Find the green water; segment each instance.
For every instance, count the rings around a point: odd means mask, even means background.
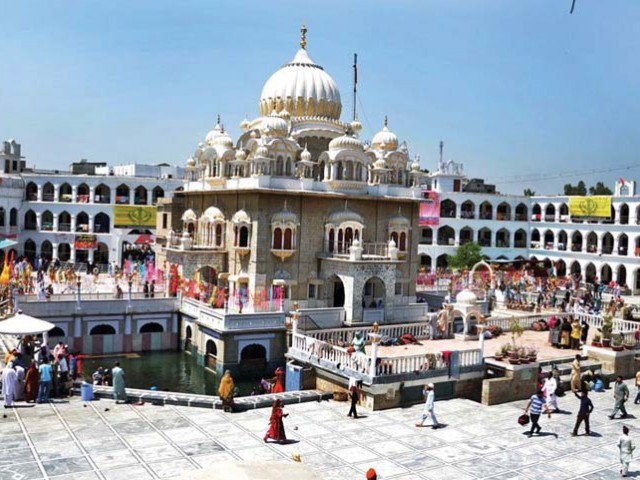
[[[89,378],[99,367],[108,368],[112,367],[115,361],[119,361],[125,372],[126,385],[131,388],[148,389],[155,385],[159,391],[168,391],[212,395],[217,395],[218,379],[216,374],[197,364],[192,356],[180,351],[167,351],[163,352],[151,352],[132,355],[125,355],[82,359],[82,377]],[[239,390],[239,395],[248,395],[257,382],[253,381],[236,379],[235,383]]]

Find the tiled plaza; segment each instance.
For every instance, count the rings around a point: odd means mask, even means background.
[[[604,479],[617,477],[618,456],[615,444],[623,422],[606,418],[613,399],[610,391],[591,394],[596,410],[592,416],[592,436],[570,437],[578,402],[572,395],[560,398],[560,407],[573,413],[558,414],[540,421],[545,435],[529,439],[516,421],[524,402],[488,407],[463,399],[437,402],[437,415],[446,428],[438,430],[413,427],[421,412],[421,406],[377,412],[362,412],[366,417],[355,421],[346,417],[348,404],[329,401],[296,404],[284,408],[291,415],[284,421],[291,443],[284,445],[264,444],[262,438],[267,428],[270,409],[258,409],[235,414],[195,407],[115,405],[111,400],[99,400],[86,405],[76,397],[69,402],[6,410],[7,418],[0,419],[0,480],[52,478],[58,480],[120,479],[133,480],[171,478],[187,470],[211,467],[221,460],[257,459],[291,461],[292,453],[299,452],[303,462],[317,470],[323,478],[340,480],[363,479],[365,470],[374,466],[382,479],[462,480],[479,478],[510,479]],[[636,436],[639,419],[625,420]],[[629,412],[640,417],[640,408],[630,403]],[[631,466],[632,472],[640,472],[640,460]]]

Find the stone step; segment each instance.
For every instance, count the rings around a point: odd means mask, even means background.
[[[585,372],[589,370],[599,371],[602,367],[602,363],[600,362],[589,360],[582,360],[581,363],[581,372]],[[564,375],[571,375],[572,367],[571,363],[557,363],[556,366],[559,371],[561,377]],[[542,366],[542,371],[545,373],[552,371],[552,364]]]
[[[222,409],[222,403],[218,396],[213,396],[174,392],[155,391],[126,388],[127,402],[134,403],[144,402],[156,405],[174,405],[218,409]],[[271,407],[276,399],[282,400],[285,405],[289,404],[327,400],[333,397],[332,393],[319,390],[301,390],[281,393],[240,397],[235,398],[234,402],[239,410],[245,410]],[[108,386],[93,386],[94,398],[113,399],[113,388]],[[80,395],[80,383],[76,382],[73,391],[75,395]]]

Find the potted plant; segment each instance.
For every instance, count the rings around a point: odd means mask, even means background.
[[[494,359],[497,361],[503,361],[501,360],[505,357],[504,356],[501,349],[497,349],[494,355]]]
[[[511,334],[512,340],[512,344],[515,348],[516,344],[516,339],[521,337],[524,331],[523,327],[518,320],[514,317],[512,317],[509,323],[509,329]]]
[[[612,333],[613,327],[613,314],[607,312],[603,317],[603,325],[601,329],[602,333],[602,343],[603,347],[607,347],[607,348],[611,346]]]
[[[526,350],[524,347],[520,347],[518,350],[519,358],[521,364],[526,364],[530,361]]]
[[[591,345],[595,347],[602,347],[601,335],[600,333],[596,333],[593,338],[592,343]]]
[[[621,334],[614,334],[612,338],[612,346],[611,348],[615,351],[621,351],[624,349],[623,342],[623,338]]]
[[[536,362],[537,360],[538,348],[534,345],[530,345],[527,349],[527,354],[530,362]]]
[[[635,349],[635,343],[632,342],[628,340],[624,342],[624,348],[628,350],[632,350]]]

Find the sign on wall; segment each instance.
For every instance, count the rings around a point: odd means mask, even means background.
[[[156,228],[156,216],[157,210],[155,206],[121,205],[116,205],[114,208],[114,224],[115,228],[133,228],[137,227],[152,228]]]
[[[433,226],[439,224],[440,212],[440,200],[439,193],[434,191],[423,191],[423,201],[420,202],[419,213],[419,226]]]
[[[97,239],[95,235],[89,234],[84,234],[82,235],[77,235],[74,241],[74,246],[76,250],[84,250],[93,249],[97,248]]]
[[[573,196],[569,198],[569,213],[571,217],[611,218],[611,196]]]

